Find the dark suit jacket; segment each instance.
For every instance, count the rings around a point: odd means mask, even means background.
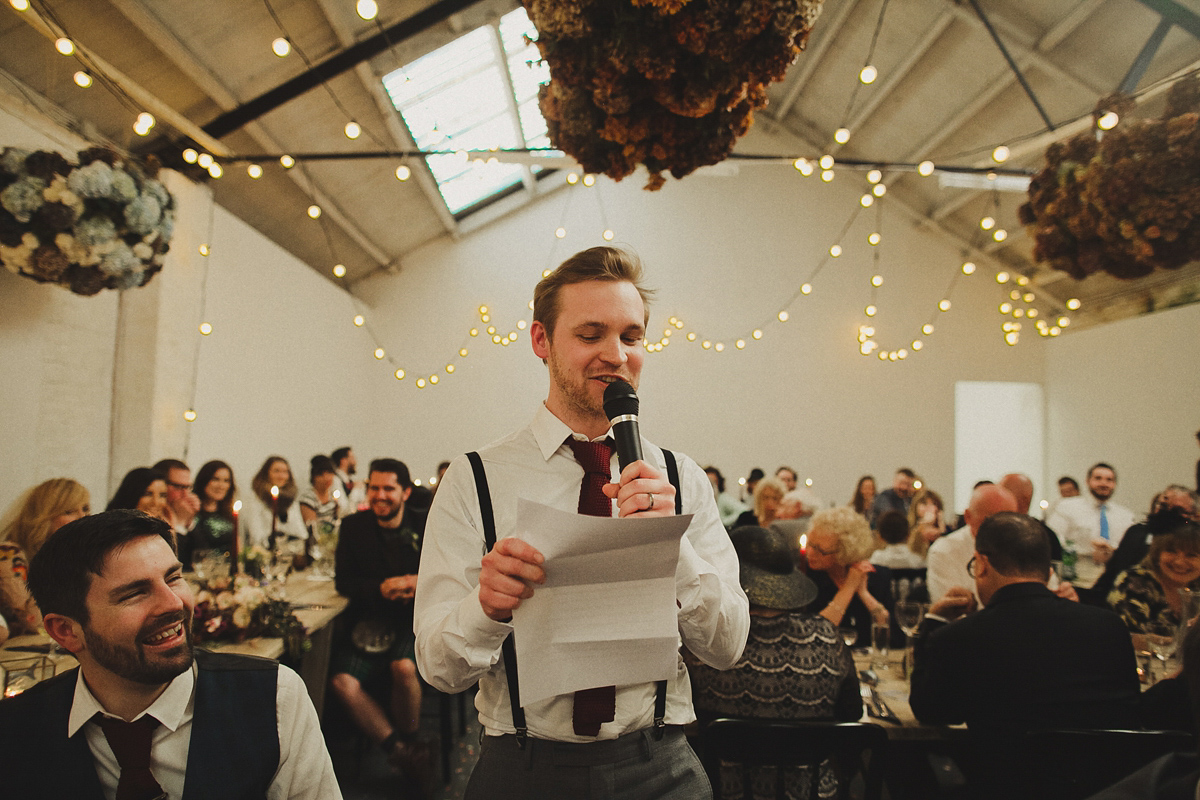
[[[1135,724],[1139,685],[1129,631],[1114,612],[1058,598],[1041,583],[1010,584],[998,590],[984,609],[949,624],[926,619],[917,633],[909,704],[920,722],[939,724],[966,723],[971,730],[1025,730],[1036,727],[1079,728],[1131,727]]]

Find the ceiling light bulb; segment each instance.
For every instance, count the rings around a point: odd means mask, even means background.
[[[574,172],[570,172],[566,177],[566,182],[570,185],[574,185],[578,183],[579,179],[579,175]]]
[[[250,164],[247,168],[247,174],[252,179],[259,179],[263,174],[263,168],[258,164]]]
[[[1070,298],[1066,303],[1066,307],[1071,310],[1078,310],[1081,306],[1081,301],[1076,298]]]
[[[1026,286],[1030,281],[1028,277],[1024,275],[1017,275],[1016,281],[1019,286]]]
[[[872,189],[872,193],[877,197],[882,197],[886,193],[887,189],[886,184],[880,183],[875,185]]]
[[[1101,116],[1097,121],[1097,127],[1105,131],[1110,130],[1116,126],[1120,120],[1119,116],[1116,112],[1110,111]]]
[[[870,184],[878,184],[882,178],[882,174],[880,170],[876,169],[872,169],[867,174],[867,179]]]
[[[931,323],[926,323],[922,328],[922,332],[926,335],[930,335],[934,332],[934,327]]]
[[[198,166],[204,169],[208,169],[214,162],[214,159],[212,155],[208,153],[200,153],[195,159]]]
[[[763,335],[762,329],[757,329],[752,332],[752,337],[756,340],[761,340]]]
[[[334,276],[338,278],[343,278],[347,274],[347,270],[344,264],[338,264],[335,265],[332,269]]]
[[[714,349],[718,352],[723,352],[724,348],[724,343],[720,342],[719,342],[715,344]]]
[[[65,56],[69,56],[73,54],[75,50],[73,42],[69,39],[64,37],[60,37],[55,40],[55,49],[61,54]]]
[[[312,219],[318,219],[321,215],[322,212],[320,206],[313,204],[308,207],[307,211],[307,215]]]
[[[805,158],[798,158],[793,161],[793,167],[803,175],[808,176],[813,173],[814,169],[810,161]]]
[[[1015,318],[1021,318],[1025,316],[1025,309],[1019,307],[1014,308],[1012,313]]]
[[[860,204],[862,207],[867,208],[873,205],[875,199],[873,195],[868,193],[861,196],[860,200]]]
[[[934,162],[927,160],[918,163],[917,171],[919,175],[926,177],[932,174],[935,169]]]
[[[556,229],[555,234],[556,238],[561,239],[565,238],[567,232],[564,227],[560,227]]]
[[[992,234],[992,238],[997,242],[1002,242],[1006,240],[1008,235],[1007,231],[1002,228],[997,228]]]
[[[156,121],[153,115],[147,112],[140,112],[134,124],[133,128],[136,133],[143,136],[147,135],[154,126]]]
[[[880,275],[874,275],[871,279],[872,286],[877,287],[881,286],[883,282],[883,277]]]
[[[1021,299],[1021,292],[1017,289],[1013,289],[1009,294],[1010,299],[1016,301]]]
[[[368,21],[374,19],[378,13],[378,6],[375,0],[357,0],[356,7],[356,11],[361,18]]]
[[[830,247],[829,252],[831,256],[835,258],[840,257],[843,251],[841,245],[835,244]]]
[[[365,323],[365,318],[361,315],[356,315],[353,319],[353,324],[357,327],[362,327]]]
[[[897,361],[899,357],[898,352],[892,351],[887,354],[888,360],[893,361]]]
[[[1031,308],[1027,310],[1026,315],[1029,318],[1035,318],[1039,316],[1039,312],[1037,308]],[[1040,319],[1039,322],[1043,322]]]
[[[447,364],[445,368],[447,374],[452,374],[455,370],[455,366],[452,364]]]
[[[209,166],[207,170],[211,177],[215,179],[221,178],[223,174],[223,170],[219,163],[214,162]]]
[[[293,167],[296,163],[294,158],[289,155],[284,155],[280,157],[280,163],[285,169],[289,169]]]
[[[835,141],[840,144],[844,144],[849,141],[851,133],[849,129],[845,127],[840,127],[835,131],[834,138]]]
[[[866,65],[860,70],[859,77],[861,83],[869,85],[877,79],[878,75],[878,70],[872,65]]]
[[[198,248],[199,255],[207,257],[211,251],[209,245],[203,242]]]
[[[189,164],[193,164],[197,163],[199,155],[195,149],[191,148],[187,148],[180,154],[184,162]]]
[[[864,310],[865,314],[869,317],[875,316],[877,312],[877,307],[874,305],[867,305]]]
[[[425,388],[426,382],[424,378],[421,378],[417,380],[416,384],[419,389]]]
[[[976,266],[972,261],[968,261],[963,263],[962,268],[962,273],[965,275],[969,275],[973,274],[976,270]]]
[[[868,237],[868,243],[873,246],[878,245],[881,241],[881,235],[876,232],[872,232]]]
[[[819,164],[822,169],[827,170],[831,169],[834,165],[835,161],[832,155],[826,154],[819,159]]]
[[[938,303],[938,307],[940,311],[944,312],[948,311],[951,307],[951,302],[947,299],[943,299]]]
[[[993,150],[992,155],[992,159],[997,163],[1003,163],[1009,159],[1011,152],[1008,147],[1004,145],[1000,145]]]
[[[831,182],[834,178],[834,172],[831,170],[824,170],[821,175],[821,180],[827,183]]]
[[[1028,303],[1033,302],[1036,298],[1034,293],[1030,292],[1026,292],[1022,297],[1023,302]]]
[[[996,222],[994,218],[990,216],[986,216],[981,219],[979,224],[982,230],[990,230],[995,227]]]
[[[374,351],[374,357],[378,360],[382,360],[386,354],[383,348],[376,348]]]
[[[20,12],[28,10],[30,6],[28,0],[10,0],[10,5],[16,10]]]
[[[780,322],[786,322],[789,317],[787,310],[778,312],[778,318]]]
[[[344,127],[344,133],[346,137],[352,140],[356,139],[362,134],[362,128],[355,120],[350,120]]]
[[[187,409],[183,414],[184,419],[189,422],[194,422],[197,418],[197,414],[195,410],[191,409]]]
[[[93,82],[92,76],[84,71],[75,71],[73,78],[74,82],[81,88],[87,88],[91,86]]]
[[[271,47],[272,51],[279,57],[285,57],[290,53],[291,45],[287,39],[280,37],[273,40]]]
[[[1008,345],[1013,346],[1017,344],[1019,338],[1019,334],[1015,331],[1011,331],[1006,333],[1004,337],[1005,340]]]
[[[912,351],[920,351],[923,347],[923,342],[918,339],[912,342],[911,347]]]
[[[206,336],[212,334],[213,328],[211,324],[207,322],[202,322],[199,327],[199,331],[201,334]]]
[[[811,283],[806,283],[801,286],[801,290],[802,294],[807,295],[811,294],[813,290],[813,287]]]
[[[1000,313],[1005,314],[1009,314],[1013,309],[1012,303],[1005,302],[999,305],[999,309]]]
[[[394,374],[395,378],[402,381],[405,376],[405,371],[402,369],[397,369]]]
[[[1001,271],[996,274],[995,280],[999,284],[1004,284],[1008,282],[1010,278],[1010,274],[1005,271]]]
[[[614,232],[609,229],[605,229],[602,234],[602,238],[606,241],[612,241],[614,237]]]
[[[396,178],[400,181],[407,181],[411,175],[411,169],[405,165],[399,165],[395,171]]]
[[[707,340],[703,340],[701,344],[702,348],[706,350],[711,349],[712,345],[711,341]]]

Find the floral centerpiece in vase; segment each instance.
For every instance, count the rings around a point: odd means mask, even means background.
[[[201,587],[197,593],[193,629],[194,640],[199,644],[242,641],[256,636],[283,637],[287,655],[295,661],[312,647],[304,625],[298,620],[287,601],[270,598],[257,580],[245,575],[237,575],[223,586]]]
[[[157,161],[141,163],[104,148],[90,148],[78,153],[79,165],[73,165],[57,152],[24,150],[10,147],[0,151],[0,262],[10,271],[40,282],[56,283],[82,295],[95,295],[103,289],[126,289],[146,284],[161,268],[175,227],[175,204],[172,196],[157,178]]]

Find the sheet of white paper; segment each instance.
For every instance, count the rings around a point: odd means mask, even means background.
[[[514,535],[537,548],[545,558],[546,583],[535,588],[534,596],[524,601],[512,616],[522,705],[587,688],[648,682],[673,677],[677,663],[678,633],[675,576],[680,542],[692,515],[644,519],[602,518],[564,512],[521,498],[518,503],[518,521]]]

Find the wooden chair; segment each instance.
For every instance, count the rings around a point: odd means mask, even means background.
[[[1082,800],[1117,782],[1159,757],[1178,751],[1196,752],[1196,739],[1192,734],[1178,731],[1112,730],[1060,730],[1032,731],[1025,736],[1023,743],[1033,797],[1060,800]]]
[[[720,776],[722,762],[737,764],[741,772],[743,787],[751,787],[751,771],[753,767],[776,767],[776,800],[786,800],[785,767],[806,767],[810,779],[808,797],[816,800],[820,776],[820,765],[828,760],[838,780],[838,798],[849,798],[852,780],[861,773],[864,800],[877,800],[881,797],[887,740],[886,730],[875,724],[795,721],[762,721],[722,718],[709,723],[700,734],[700,747],[703,762],[712,784],[714,800],[735,800],[722,796]]]

